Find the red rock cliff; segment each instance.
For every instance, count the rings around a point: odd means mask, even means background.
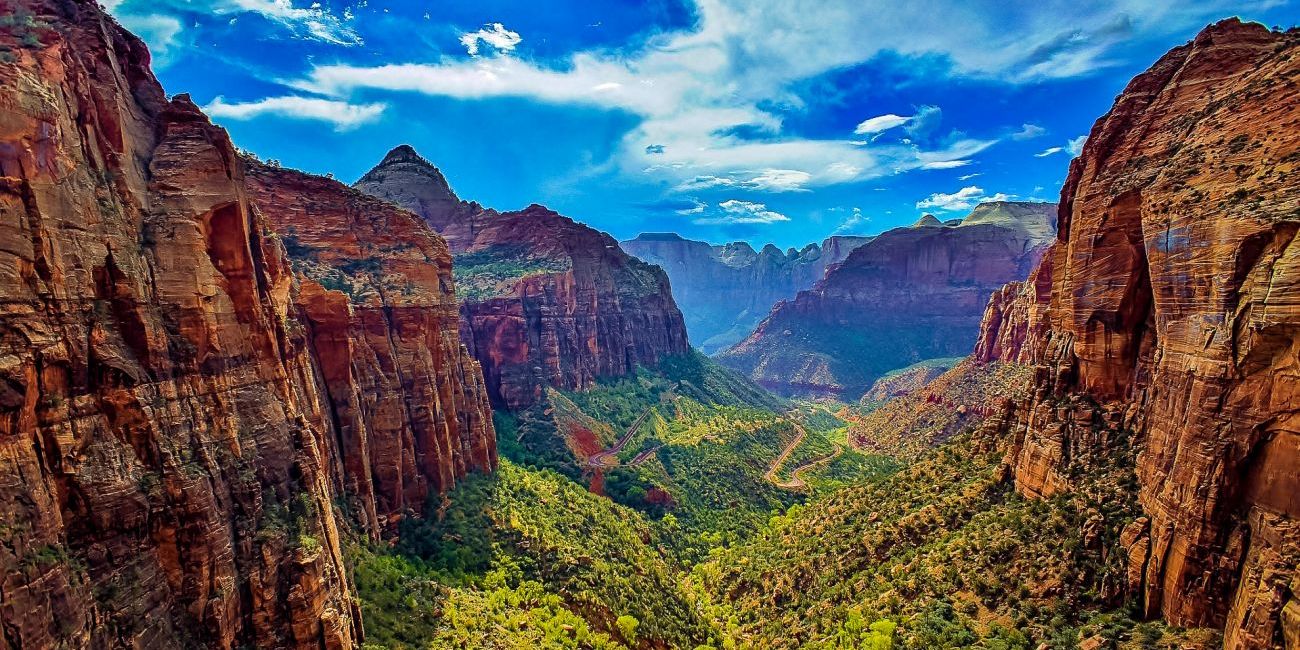
[[[662,270],[625,254],[610,236],[535,204],[521,211],[501,213],[455,198],[441,173],[405,144],[393,150],[355,185],[358,189],[413,210],[446,237],[454,254],[461,309],[462,338],[481,365],[494,405],[515,409],[536,403],[546,385],[568,390],[587,388],[598,378],[632,373],[638,365],[655,366],[665,357],[690,351],[685,326]]]
[[[1300,32],[1279,33],[1231,20],[1209,27],[1188,44],[1173,50],[1130,84],[1107,115],[1097,122],[1062,191],[1059,235],[1030,288],[1010,288],[990,302],[979,351],[984,358],[1026,358],[1040,365],[1037,395],[1023,406],[1010,459],[1020,491],[1037,496],[1068,490],[1070,461],[1109,441],[1109,431],[1127,429],[1136,436],[1141,506],[1147,514],[1124,534],[1132,585],[1147,613],[1180,625],[1225,626],[1226,648],[1300,647],[1300,470],[1300,192]],[[1095,427],[1078,409],[1061,409],[1060,397],[1078,394],[1098,403],[1109,426]]]
[[[410,509],[420,513],[429,494],[445,492],[470,470],[489,471],[495,467],[496,451],[490,409],[480,367],[460,342],[450,254],[444,241],[415,215],[326,178],[250,163],[247,178],[254,207],[283,241],[298,275],[304,279],[296,299],[327,393],[331,418],[337,430],[337,458],[342,462],[343,491],[353,500],[364,524],[371,526]]]
[[[150,72],[147,49],[89,2],[0,1],[0,14],[22,16],[31,38],[4,31],[5,59],[0,62],[0,520],[0,617],[6,647],[352,647],[362,630],[340,550],[341,513],[334,507],[344,496],[365,501],[366,479],[349,446],[366,439],[374,465],[414,458],[410,481],[438,489],[470,467],[491,465],[490,431],[472,363],[458,363],[445,252],[427,232],[401,259],[380,264],[416,286],[411,297],[350,304],[296,276],[269,218],[282,219],[288,207],[250,198],[243,166],[227,137],[183,95],[168,101]],[[337,391],[352,382],[358,391],[400,387],[407,409],[358,403],[351,419]],[[417,502],[422,490],[373,479],[374,511],[383,516]],[[379,368],[340,370],[343,339],[357,347],[381,336],[389,326],[389,349],[371,352]],[[399,379],[386,360],[410,364],[416,355],[424,362]],[[431,461],[431,444],[448,442],[445,467]],[[423,254],[428,268],[411,271]],[[402,417],[406,428],[383,426]]]

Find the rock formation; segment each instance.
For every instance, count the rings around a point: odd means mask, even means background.
[[[778,393],[844,396],[856,400],[885,372],[927,359],[968,355],[977,338],[982,306],[1006,282],[1024,278],[1036,264],[1053,231],[1052,205],[1040,203],[984,203],[953,227],[933,219],[923,219],[912,227],[892,229],[857,249],[810,290],[799,293],[795,299],[778,304],[748,338],[717,356],[719,360]]]
[[[493,405],[516,410],[539,401],[546,385],[565,390],[588,388],[597,378],[627,375],[639,365],[654,367],[665,357],[686,354],[690,350],[685,327],[662,270],[625,254],[611,237],[536,204],[516,212],[500,212],[457,199],[438,169],[403,144],[389,153],[384,160],[356,183],[355,188],[413,210],[444,236],[455,255],[456,282],[459,290],[462,337],[472,354],[480,361]]]
[[[1300,604],[1297,564],[1300,560],[1300,246],[1300,86],[1300,32],[1281,33],[1231,19],[1207,28],[1190,43],[1174,49],[1130,83],[1109,113],[1094,125],[1081,156],[1073,162],[1062,193],[1059,241],[1052,246],[1031,285],[1008,288],[989,301],[978,356],[1030,360],[1039,366],[1034,397],[1020,404],[1009,461],[1020,492],[1046,496],[1071,489],[1070,468],[1097,450],[1130,439],[1138,446],[1137,473],[1143,516],[1122,532],[1130,585],[1144,612],[1183,626],[1224,626],[1226,648],[1300,647],[1296,625]]]
[[[621,243],[623,249],[642,260],[659,266],[667,272],[672,285],[674,298],[683,309],[691,338],[702,351],[711,354],[739,342],[768,314],[776,303],[793,297],[800,291],[810,288],[822,278],[828,268],[843,261],[851,251],[869,241],[871,237],[833,236],[818,244],[809,244],[800,250],[790,249],[784,252],[769,244],[757,252],[746,242],[717,245],[686,239],[674,233],[646,233]]]
[[[416,219],[385,207],[338,203],[341,189],[303,175],[258,170],[249,178],[229,139],[184,94],[168,100],[150,72],[145,44],[118,27],[93,1],[27,1],[0,5],[20,26],[0,34],[0,358],[0,617],[6,647],[352,647],[361,641],[360,619],[341,552],[342,503],[364,509],[359,522],[377,536],[377,524],[407,508],[420,509],[425,491],[444,488],[470,468],[488,469],[494,461],[493,434],[477,369],[458,346],[446,250]],[[336,256],[322,254],[300,274],[272,228],[300,220],[302,245],[377,252],[405,236],[404,249],[378,263],[384,276],[363,281]],[[346,287],[361,288],[353,297],[319,286],[327,267],[339,268]],[[383,386],[406,404],[362,394]],[[394,466],[404,475],[395,486],[384,473]]]

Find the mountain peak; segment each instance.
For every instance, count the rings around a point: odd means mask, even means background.
[[[355,188],[404,206],[422,215],[427,219],[431,217],[430,211],[442,211],[441,207],[460,203],[459,199],[440,170],[428,160],[423,157],[409,144],[401,144],[390,150],[379,163],[365,174],[354,184]]]
[[[941,226],[944,224],[931,214],[925,214],[910,227],[914,228],[935,227]]]
[[[421,163],[430,167],[434,167],[428,160],[419,155],[411,145],[407,144],[401,144],[389,151],[382,160],[380,166],[385,165],[410,162],[411,163]]]

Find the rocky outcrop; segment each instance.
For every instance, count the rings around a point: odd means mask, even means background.
[[[1129,585],[1148,616],[1162,615],[1177,626],[1224,626],[1226,648],[1293,647],[1297,565],[1300,560],[1300,275],[1300,154],[1300,104],[1295,101],[1300,64],[1300,35],[1231,20],[1211,26],[1132,81],[1107,115],[1097,122],[1062,191],[1060,236],[1037,273],[1036,288],[1009,288],[990,302],[980,349],[981,358],[1027,358],[1039,365],[1035,396],[1021,404],[1009,461],[1020,491],[1044,496],[1072,488],[1071,469],[1093,449],[1135,440],[1142,517],[1120,538],[1128,555]]]
[[[881,374],[926,359],[968,355],[977,339],[981,312],[988,300],[1005,282],[1024,278],[1037,262],[1050,237],[1054,220],[1051,205],[1042,203],[983,204],[954,227],[931,219],[910,227],[891,230],[857,249],[812,289],[778,305],[747,339],[717,356],[720,361],[744,373],[766,387],[782,394],[827,395],[858,399]]]
[[[800,250],[790,249],[784,252],[770,244],[757,251],[744,242],[716,245],[686,239],[674,233],[646,233],[621,243],[624,250],[642,260],[663,267],[671,281],[674,297],[685,313],[686,325],[691,338],[702,351],[711,354],[739,342],[766,316],[777,302],[792,298],[800,291],[810,288],[823,277],[828,268],[843,261],[852,250],[870,241],[871,237],[833,236],[818,244],[809,244]]]
[[[253,205],[283,242],[298,276],[304,279],[295,299],[327,393],[336,434],[343,488],[364,526],[374,529],[407,510],[422,511],[429,494],[444,493],[470,471],[489,471],[495,467],[496,454],[489,402],[479,366],[460,342],[450,253],[444,241],[414,214],[325,178],[250,162],[246,179]]]
[[[598,378],[628,375],[639,366],[655,367],[664,358],[690,352],[685,326],[662,270],[627,255],[611,237],[536,204],[517,212],[499,212],[456,199],[441,173],[406,145],[394,149],[354,187],[414,211],[445,236],[455,256],[456,281],[459,289],[462,336],[472,355],[480,361],[494,406],[520,409],[541,400],[546,386],[577,391],[591,386]]]
[[[423,271],[411,254],[391,265],[424,290],[428,302],[402,316],[399,299],[348,303],[297,274],[271,221],[285,218],[280,205],[260,202],[225,131],[213,126],[184,94],[168,100],[151,73],[144,43],[119,28],[93,1],[27,1],[0,6],[19,26],[3,31],[4,59],[0,63],[0,519],[0,617],[6,647],[352,647],[361,641],[360,619],[341,551],[341,528],[350,524],[337,504],[365,502],[348,447],[363,421],[370,441],[381,439],[393,414],[366,414],[365,395],[351,421],[335,392],[346,357],[337,346],[371,344],[389,327],[389,349],[427,350],[438,376],[402,375],[409,416],[436,408],[465,426],[442,429],[463,447],[434,462],[411,424],[416,466],[446,465],[429,484],[439,488],[470,467],[491,464],[491,427],[471,398],[476,393],[473,363],[454,365],[455,333],[446,329],[452,288],[445,284],[445,255],[431,236],[419,244],[431,260]],[[361,391],[408,368],[354,368],[352,380]],[[382,517],[420,503],[384,501],[389,488],[377,480],[373,510]],[[318,313],[337,319],[336,330],[321,324]],[[406,333],[431,337],[416,344]]]

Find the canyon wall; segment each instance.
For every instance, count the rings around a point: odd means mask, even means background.
[[[790,249],[784,252],[770,244],[757,251],[744,242],[715,245],[683,238],[675,233],[645,233],[621,243],[622,248],[643,261],[660,266],[668,274],[676,301],[683,308],[688,332],[700,350],[710,355],[731,346],[743,339],[768,315],[775,304],[811,287],[822,278],[829,267],[843,262],[851,251],[870,241],[870,237],[833,236],[819,244],[809,244],[800,250]]]
[[[489,469],[496,460],[482,381],[457,342],[446,250],[409,214],[412,252],[380,263],[384,276],[367,285],[382,295],[352,296],[321,287],[323,277],[300,273],[273,227],[303,221],[302,246],[353,240],[359,250],[382,250],[398,235],[391,209],[304,198],[323,180],[258,169],[248,176],[227,135],[182,94],[169,101],[150,72],[147,49],[90,1],[0,2],[0,12],[17,16],[23,33],[4,31],[0,64],[0,519],[0,615],[6,647],[351,647],[361,642],[360,618],[341,551],[346,505],[373,537],[384,521],[472,469]],[[384,219],[382,232],[324,233],[328,229],[355,229],[368,218]],[[398,464],[405,483],[395,485],[382,474]],[[383,389],[402,397],[376,402],[367,392]],[[322,254],[320,267],[342,263]]]
[[[745,340],[718,355],[719,361],[746,374],[766,388],[788,395],[828,395],[857,400],[883,373],[923,360],[968,355],[977,339],[981,311],[989,297],[1006,282],[1024,278],[1034,266],[1054,233],[1052,205],[1040,203],[985,203],[957,224],[945,224],[930,216],[911,227],[890,230],[850,253],[843,263],[831,269],[811,290],[800,292],[795,299],[778,304],[769,315]]]
[[[1095,124],[1080,157],[1072,163],[1060,204],[1060,235],[1030,283],[1005,289],[990,300],[976,356],[1034,362],[1038,366],[1035,396],[1018,405],[1014,444],[1008,457],[1019,491],[1043,497],[1071,489],[1070,468],[1098,450],[1129,438],[1138,448],[1136,470],[1143,516],[1123,531],[1130,587],[1145,614],[1185,626],[1224,626],[1226,648],[1300,647],[1300,301],[1300,84],[1300,32],[1277,32],[1233,19],[1208,27],[1189,44],[1174,49],[1129,84],[1110,112]]]
[[[455,256],[455,272],[461,307],[461,334],[472,355],[480,361],[493,405],[514,410],[538,402],[547,386],[571,391],[590,387],[598,378],[628,375],[639,365],[654,367],[665,357],[686,354],[690,349],[683,318],[673,299],[664,271],[627,255],[611,237],[536,204],[515,212],[499,212],[457,199],[439,170],[404,144],[391,151],[382,162],[355,183],[356,188],[416,212],[445,237]]]

